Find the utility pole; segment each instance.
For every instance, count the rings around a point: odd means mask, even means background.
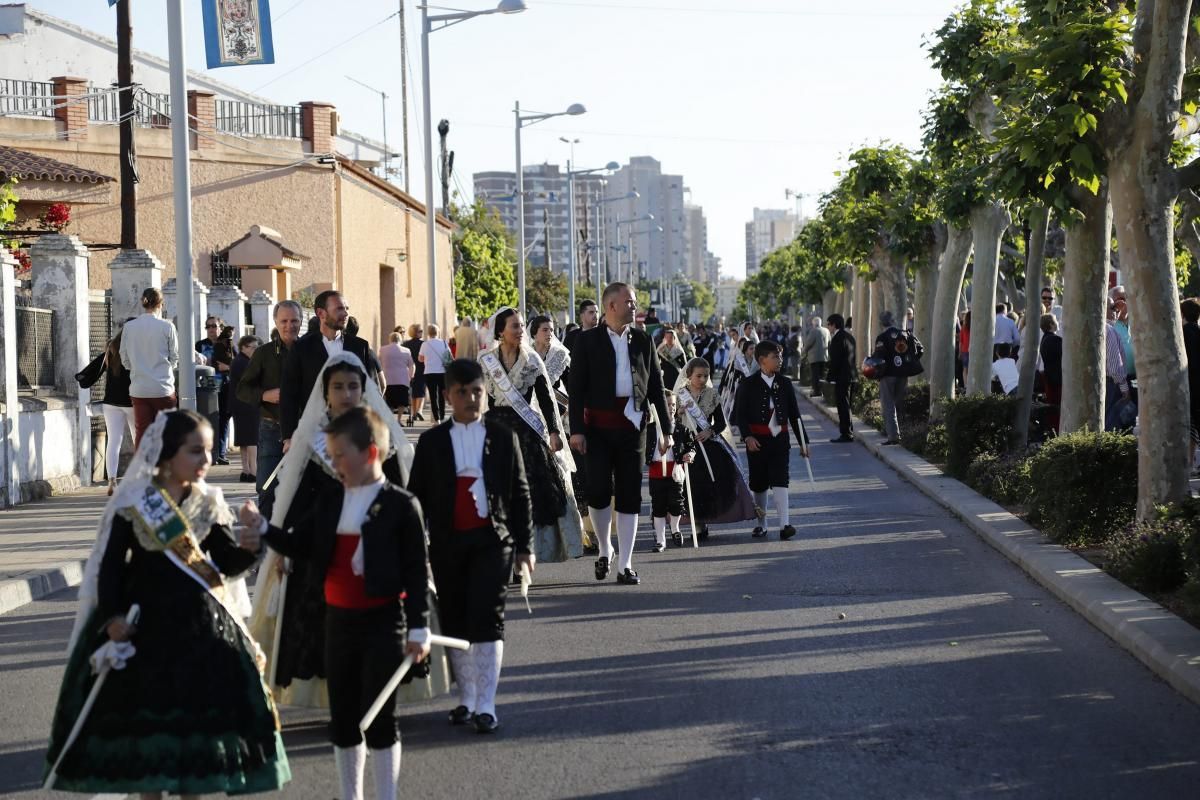
[[[131,0],[119,0],[117,4],[118,82],[120,190],[121,230],[121,249],[126,250],[137,249],[137,200],[136,185],[138,181],[134,140],[134,111],[132,49],[132,32],[130,6]]]
[[[449,215],[449,186],[453,164],[453,152],[447,153],[447,138],[450,128],[449,120],[443,119],[438,124],[438,131],[440,139],[440,171],[442,194],[442,209],[444,214]]]
[[[409,145],[408,126],[408,99],[407,76],[407,42],[404,6],[404,0],[399,0],[400,49],[401,67],[402,135],[403,140],[402,149],[403,186],[406,193],[410,193]]]

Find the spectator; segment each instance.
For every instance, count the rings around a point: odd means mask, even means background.
[[[1055,294],[1052,287],[1046,286],[1041,291],[1041,300],[1043,308],[1043,313],[1048,313],[1055,316],[1061,336],[1062,324],[1062,306],[1055,303]]]
[[[1016,393],[1019,383],[1019,374],[1016,361],[1012,357],[1011,346],[1005,343],[996,345],[997,358],[993,361],[991,373],[993,382],[998,382],[1003,393],[1010,396]]]
[[[1200,465],[1196,461],[1195,449],[1200,446],[1200,300],[1192,298],[1183,301],[1181,306],[1185,352],[1188,363],[1188,381],[1190,392],[1190,412],[1191,434],[1193,446],[1193,474],[1200,474]]]
[[[130,393],[135,423],[135,446],[140,445],[141,438],[160,410],[173,409],[176,405],[174,369],[179,365],[178,339],[175,324],[161,318],[163,296],[159,289],[150,287],[143,291],[141,299],[143,313],[125,324],[119,351],[121,363],[130,373]]]
[[[1050,427],[1057,433],[1059,429],[1060,409],[1062,394],[1062,337],[1057,333],[1058,327],[1057,317],[1048,312],[1041,315],[1040,324],[1042,338],[1039,348],[1040,357],[1042,362],[1046,401],[1052,408],[1049,421]]]
[[[1007,309],[1005,303],[998,303],[995,308],[996,312],[995,331],[993,342],[995,346],[1006,344],[1010,346],[1010,353],[1016,352],[1020,344],[1020,335],[1016,322],[1008,316]],[[994,347],[994,358],[998,357],[998,349]]]
[[[456,343],[455,357],[476,360],[479,354],[478,339],[472,320],[468,317],[462,319],[460,326],[453,332]]]
[[[1124,360],[1124,353],[1119,336],[1114,326],[1116,311],[1115,302],[1110,299],[1107,304],[1105,375],[1106,392],[1104,425],[1106,431],[1131,427],[1137,413],[1128,408],[1130,401],[1130,392]]]
[[[402,335],[398,332],[393,332],[390,336],[390,343],[380,349],[380,357],[387,386],[383,396],[390,409],[398,416],[410,408],[410,385],[415,372],[415,362],[410,352],[402,343]]]
[[[367,345],[366,358],[362,360],[369,374],[375,376],[381,392],[385,392],[387,385],[381,363],[374,350]],[[356,318],[352,315],[347,317],[344,332],[345,338],[358,338],[360,327]]]
[[[903,330],[908,333],[914,333],[915,329],[915,310],[910,306],[907,310],[906,318]]]
[[[899,445],[900,441],[897,404],[903,404],[906,396],[908,378],[924,372],[919,360],[925,351],[922,345],[912,334],[899,329],[893,312],[885,310],[879,313],[879,321],[884,330],[876,337],[873,352],[874,356],[883,360],[880,381],[880,401],[886,437],[885,445]]]
[[[259,415],[256,443],[256,486],[261,506],[265,500],[267,480],[275,470],[283,456],[280,397],[283,367],[288,354],[298,339],[301,326],[302,308],[295,300],[285,300],[276,305],[273,315],[275,327],[270,344],[256,349],[239,381],[235,391],[239,400],[258,409]]]
[[[821,384],[824,377],[830,341],[830,331],[821,325],[821,320],[820,316],[814,316],[810,321],[810,328],[805,334],[803,346],[803,356],[810,367],[812,388],[811,397],[817,397],[821,395]]]
[[[831,337],[828,349],[829,363],[828,379],[834,382],[839,420],[840,437],[831,440],[836,443],[854,442],[852,418],[850,411],[850,396],[853,383],[857,382],[858,371],[855,339],[847,329],[842,316],[838,314],[829,315],[828,324],[831,333]]]
[[[961,390],[965,390],[965,378],[968,373],[970,350],[971,312],[966,310],[958,335],[959,365],[958,382]]]
[[[1126,374],[1129,380],[1136,380],[1136,367],[1130,329],[1130,318],[1126,291],[1124,285],[1118,285],[1113,289],[1111,294],[1115,309],[1115,318],[1113,325],[1120,340],[1122,348]],[[1131,389],[1131,395],[1136,403],[1136,393]]]
[[[256,336],[247,335],[238,340],[238,352],[231,364],[228,383],[229,410],[233,420],[234,444],[239,448],[241,461],[240,482],[255,483],[257,474],[257,450],[260,421],[259,404],[242,401],[238,395],[238,386],[251,362],[252,358],[260,343]]]
[[[452,360],[446,342],[439,337],[439,327],[435,324],[429,324],[426,329],[427,338],[421,346],[418,359],[425,367],[425,382],[430,396],[432,420],[439,423],[443,421],[445,409],[444,387],[445,366]]]
[[[423,343],[422,337],[423,333],[420,324],[412,324],[408,328],[409,339],[403,342],[403,346],[408,349],[415,363],[415,372],[411,382],[411,401],[412,421],[425,421],[421,412],[426,395],[425,366],[420,359],[420,353]]]
[[[82,388],[89,388],[97,382],[101,374],[106,375],[102,407],[107,433],[105,460],[109,497],[114,493],[118,475],[120,455],[126,429],[132,438],[134,434],[134,419],[130,393],[130,372],[123,367],[120,358],[122,335],[120,331],[107,344],[104,349],[76,378]]]
[[[232,336],[233,330],[220,317],[210,316],[205,321],[205,337],[196,342],[195,351],[203,356],[207,365],[213,367],[218,384],[218,424],[214,434],[214,464],[227,465],[228,431],[231,414],[229,403],[229,375],[233,359]]]

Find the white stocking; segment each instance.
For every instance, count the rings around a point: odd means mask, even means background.
[[[612,505],[602,509],[589,507],[589,512],[599,547],[599,555],[611,561],[613,555],[610,525],[612,514]]]
[[[790,510],[788,496],[788,487],[774,487],[773,492],[775,508],[778,514],[781,528],[790,525]]]
[[[680,533],[681,516],[668,515],[667,519],[670,525],[671,533]]]
[[[371,749],[372,766],[376,793],[375,800],[397,800],[397,788],[401,765],[401,758],[402,750],[401,743],[398,739],[389,749]]]
[[[503,641],[474,643],[471,649],[476,672],[477,714],[489,714],[498,721],[495,706],[495,700],[503,657]]]
[[[766,518],[767,492],[753,492],[754,502],[757,508],[758,520],[760,526],[765,526]]]
[[[445,649],[449,653],[459,693],[459,703],[464,706],[473,714],[476,709],[476,676],[472,651],[478,645],[472,645],[471,649],[466,651],[450,648]]]
[[[663,517],[652,517],[653,521],[655,533],[656,542],[661,545],[665,546],[666,536],[665,538],[665,533],[667,518]]]
[[[638,514],[630,514],[617,512],[616,516],[618,540],[620,549],[620,560],[618,566],[618,570],[632,569],[632,558],[638,520]]]
[[[343,748],[335,747],[335,756],[341,789],[341,800],[363,800],[363,782],[367,750],[366,745],[360,742],[357,746],[350,748]]]

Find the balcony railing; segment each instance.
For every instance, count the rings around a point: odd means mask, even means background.
[[[0,79],[0,115],[9,116],[24,116],[53,118],[55,102],[61,102],[61,98],[54,98],[54,83],[12,79]]]
[[[301,110],[299,106],[273,105],[260,104],[240,101],[216,99],[216,131],[249,137],[292,138],[302,138]]]

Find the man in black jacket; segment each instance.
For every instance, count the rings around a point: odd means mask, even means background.
[[[856,345],[855,339],[846,328],[844,319],[839,313],[828,316],[827,325],[832,335],[828,349],[828,372],[827,379],[834,382],[839,421],[840,436],[831,440],[837,444],[854,441],[850,409],[850,392],[858,376]]]
[[[600,545],[600,555],[594,568],[597,581],[607,578],[613,553],[609,531],[614,496],[621,559],[617,575],[618,583],[634,585],[640,582],[631,560],[641,504],[641,483],[644,460],[645,430],[651,407],[655,409],[669,448],[673,422],[667,411],[657,354],[648,334],[631,326],[637,306],[632,287],[624,283],[613,283],[603,291],[604,323],[579,335],[573,348],[569,390],[571,447],[586,458],[588,507]]]
[[[532,530],[530,492],[516,435],[503,424],[480,419],[484,393],[482,369],[477,361],[458,358],[446,367],[446,394],[452,418],[423,433],[417,444],[408,487],[424,507],[429,531],[429,557],[438,593],[439,617],[445,634],[472,642],[469,652],[454,650],[450,653],[460,693],[460,703],[450,714],[450,724],[459,725],[472,721],[479,733],[494,733],[499,726],[494,700],[503,656],[504,616],[507,587],[515,561],[532,572],[537,563],[531,549]]]
[[[329,356],[344,350],[355,354],[366,367],[370,378],[378,380],[377,362],[366,340],[343,333],[349,314],[349,307],[339,292],[330,290],[318,294],[313,305],[319,325],[317,330],[305,334],[289,349],[283,368],[279,392],[281,433],[285,453],[319,374]]]

